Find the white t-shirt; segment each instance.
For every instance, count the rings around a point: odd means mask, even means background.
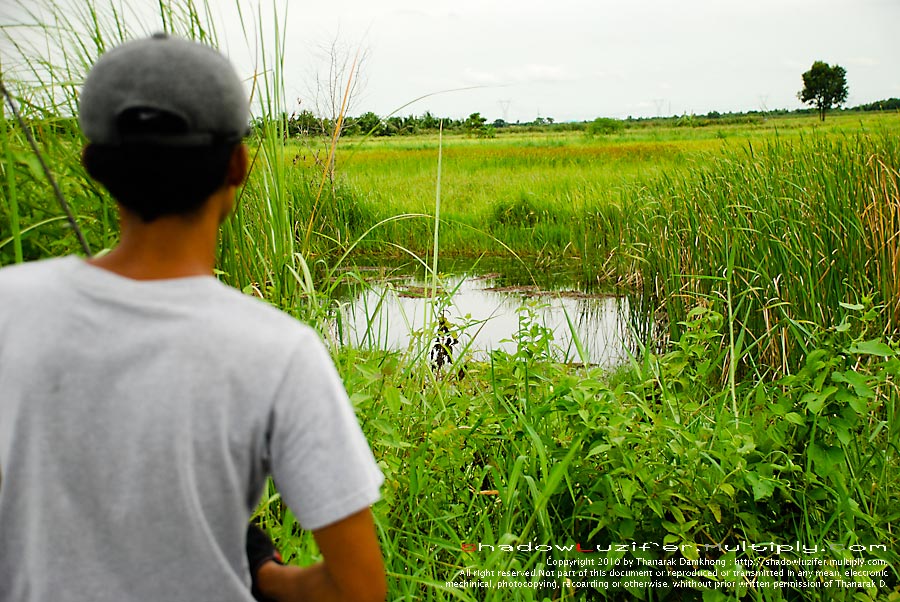
[[[248,518],[259,499],[267,474],[271,474],[282,497],[305,529],[319,529],[377,502],[383,478],[362,433],[339,376],[317,334],[293,318],[208,276],[137,282],[69,257],[3,268],[0,275],[0,601],[250,601],[244,541]]]

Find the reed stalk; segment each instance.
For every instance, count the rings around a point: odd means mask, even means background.
[[[10,130],[3,107],[5,103],[0,108],[0,116],[3,120],[2,141],[2,149],[5,159],[4,170],[6,178],[6,192],[5,197],[7,204],[8,217],[10,230],[9,235],[13,245],[15,263],[23,263],[22,234],[19,219],[19,214],[13,156],[9,140]]]

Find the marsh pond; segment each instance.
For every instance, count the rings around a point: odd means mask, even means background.
[[[634,350],[633,320],[627,296],[613,292],[592,290],[577,283],[577,278],[565,270],[528,267],[512,262],[469,262],[446,262],[435,281],[423,266],[411,263],[373,266],[358,264],[352,271],[366,280],[365,286],[349,287],[342,291],[335,321],[335,335],[342,343],[365,348],[407,350],[442,337],[452,353],[465,352],[485,359],[493,349],[514,353],[522,337],[547,347],[546,352],[559,361],[586,363],[609,367],[623,363]]]

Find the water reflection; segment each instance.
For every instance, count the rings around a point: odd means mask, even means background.
[[[511,353],[517,348],[512,339],[519,328],[519,310],[527,302],[536,303],[539,322],[553,333],[554,356],[561,361],[584,362],[606,366],[619,364],[626,360],[630,348],[628,302],[624,297],[608,295],[592,295],[567,291],[538,292],[534,287],[499,287],[500,276],[480,277],[462,275],[443,279],[444,295],[438,297],[437,306],[442,308],[445,318],[454,325],[462,328],[459,348],[468,347],[475,355],[485,357],[489,350],[502,349]],[[414,333],[422,331],[431,316],[433,302],[430,295],[430,285],[415,277],[403,277],[391,281],[373,284],[341,306],[341,338],[344,343],[362,347],[389,349],[408,349]],[[582,347],[584,358],[579,352],[573,333]]]

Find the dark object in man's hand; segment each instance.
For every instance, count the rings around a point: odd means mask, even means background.
[[[259,591],[257,578],[259,569],[267,562],[271,560],[279,564],[283,564],[280,554],[267,534],[257,525],[251,522],[248,527],[246,542],[246,550],[252,581],[252,587],[251,592],[255,599],[261,602],[276,602]]]

